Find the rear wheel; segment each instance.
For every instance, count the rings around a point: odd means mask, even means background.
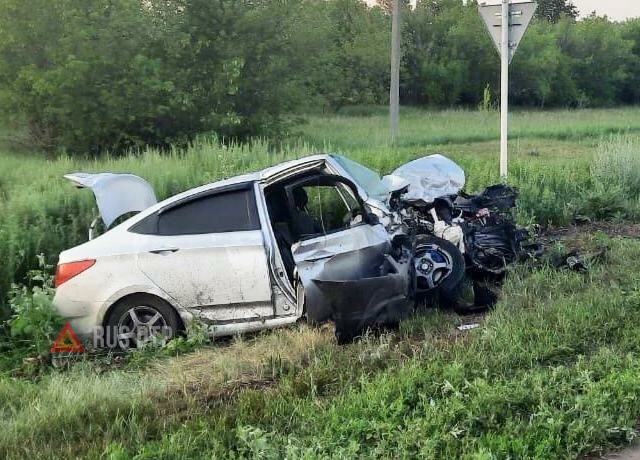
[[[455,308],[462,291],[463,284],[465,277],[465,262],[464,257],[458,248],[449,241],[430,235],[421,235],[416,239],[414,255],[414,259],[416,278],[416,292],[419,297],[433,297],[442,307]]]
[[[107,345],[112,348],[119,348],[125,350],[133,348],[141,348],[152,342],[165,342],[175,337],[178,333],[181,323],[176,311],[167,303],[156,297],[144,295],[133,295],[122,300],[115,305],[109,315],[106,325]]]

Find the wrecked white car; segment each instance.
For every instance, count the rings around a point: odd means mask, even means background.
[[[442,218],[438,197],[455,195],[464,185],[464,174],[456,164],[439,155],[427,157],[384,179],[358,163],[338,155],[322,154],[291,161],[257,172],[201,186],[157,203],[152,187],[140,177],[127,174],[71,174],[64,176],[77,186],[93,190],[102,222],[108,231],[94,238],[96,222],[92,224],[89,241],[60,254],[55,281],[56,289],[54,304],[79,335],[106,337],[106,345],[124,348],[138,347],[162,333],[168,339],[187,330],[194,318],[208,325],[215,337],[294,323],[304,315],[311,323],[334,319],[338,341],[349,341],[371,325],[396,323],[412,311],[415,297],[432,292],[453,303],[465,276],[465,237],[459,224],[463,217]]]

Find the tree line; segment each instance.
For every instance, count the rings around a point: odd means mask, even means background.
[[[162,146],[185,143],[201,133],[215,133],[221,138],[245,139],[254,136],[275,136],[287,129],[292,114],[310,111],[336,112],[347,106],[388,103],[391,20],[386,2],[372,8],[359,0],[0,0],[0,101],[2,124],[27,135],[28,141],[44,149],[94,154],[149,145]],[[511,103],[531,107],[586,107],[634,104],[640,100],[640,19],[617,23],[595,15],[576,21],[577,11],[567,0],[539,0],[539,10],[513,61],[511,72]],[[480,18],[475,1],[432,0],[419,2],[415,10],[403,5],[401,86],[400,95],[402,104],[435,107],[492,107],[499,95],[499,58]]]

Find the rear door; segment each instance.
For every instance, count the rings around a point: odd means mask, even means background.
[[[131,230],[148,234],[145,250],[141,251],[138,257],[138,265],[141,271],[180,305],[196,310],[203,318],[219,323],[265,318],[274,316],[268,265],[253,188],[248,186],[235,187],[191,197],[161,210],[135,226]]]

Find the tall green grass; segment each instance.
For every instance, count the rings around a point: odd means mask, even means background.
[[[636,108],[619,109],[535,111],[515,110],[510,113],[510,134],[512,139],[549,139],[577,141],[587,138],[597,138],[614,133],[637,133],[640,129],[640,111]],[[499,139],[500,131],[500,114],[496,111],[473,111],[463,110],[429,111],[421,109],[402,107],[400,135],[396,145],[400,147],[418,148],[429,145],[440,145],[487,141]],[[316,146],[321,146],[328,141],[332,145],[351,150],[366,148],[378,149],[382,146],[391,147],[387,111],[372,110],[370,116],[352,115],[343,115],[331,117],[311,116],[307,117],[307,125],[300,128],[304,138]]]
[[[80,366],[64,373],[51,373],[37,382],[0,380],[0,458],[65,456],[150,459],[193,458],[543,458],[548,459],[575,458],[627,443],[635,437],[640,410],[640,346],[637,340],[640,317],[637,260],[640,255],[639,241],[595,235],[569,242],[589,250],[610,247],[607,259],[592,264],[587,274],[544,267],[521,267],[508,277],[500,303],[475,331],[459,332],[454,328],[461,319],[438,312],[427,312],[402,324],[400,330],[339,348],[323,331],[311,331],[307,328],[271,332],[170,362],[160,362],[149,370],[115,369],[98,376],[96,366]]]
[[[368,337],[356,344],[338,348],[327,331],[303,328],[267,333],[177,359],[157,362],[150,370],[87,362],[68,371],[51,371],[32,381],[0,375],[0,458],[230,458],[346,458],[357,457],[496,458],[574,458],[633,439],[640,414],[639,271],[640,243],[597,235],[572,243],[588,250],[610,247],[609,255],[585,274],[542,266],[517,268],[507,279],[500,302],[478,330],[462,333],[455,330],[459,317],[433,311],[403,323],[398,332]],[[212,140],[200,140],[187,150],[164,153],[150,150],[134,155],[86,160],[62,156],[54,159],[0,152],[0,294],[4,298],[11,281],[22,281],[29,270],[38,266],[37,254],[44,253],[53,263],[59,251],[86,240],[86,227],[95,215],[91,192],[76,190],[61,178],[67,171],[132,172],[150,180],[161,199],[188,188],[322,150],[339,151],[385,174],[409,160],[434,151],[445,152],[465,168],[469,192],[498,181],[495,114],[468,112],[429,113],[412,111],[405,113],[401,143],[393,146],[385,142],[386,122],[383,116],[314,118],[299,137],[284,140],[282,149],[265,142],[225,147]],[[639,110],[514,113],[509,181],[522,191],[517,215],[523,224],[566,225],[578,214],[611,219],[635,219],[640,215]]]
[[[185,151],[160,152],[150,149],[138,154],[87,160],[65,157],[46,159],[33,155],[0,153],[0,276],[0,304],[5,298],[11,283],[24,280],[28,270],[37,266],[37,254],[44,253],[52,264],[60,251],[86,240],[87,225],[95,216],[93,197],[88,191],[76,191],[62,178],[63,174],[74,171],[100,172],[105,171],[135,173],[150,181],[161,199],[194,186],[253,170],[318,151],[336,151],[347,155],[383,173],[387,173],[408,160],[437,151],[447,154],[460,163],[467,173],[467,190],[474,191],[499,181],[496,157],[497,146],[494,141],[468,143],[470,139],[493,139],[498,119],[493,113],[456,111],[434,113],[411,110],[405,115],[400,145],[390,146],[385,140],[386,122],[382,116],[313,118],[303,129],[302,136],[286,140],[279,149],[274,149],[272,142],[256,142],[250,145],[222,146],[214,140],[201,139]],[[566,224],[577,214],[586,214],[601,218],[636,216],[638,207],[638,189],[636,185],[622,194],[617,189],[606,186],[603,177],[626,168],[619,158],[615,160],[618,150],[626,152],[624,159],[637,158],[638,136],[633,134],[605,141],[599,150],[610,154],[600,154],[595,164],[592,159],[594,147],[600,140],[561,141],[557,139],[573,132],[577,137],[617,130],[628,132],[640,129],[640,111],[631,109],[593,111],[518,112],[514,116],[510,182],[521,189],[519,216],[523,223]],[[627,181],[639,176],[633,162],[624,172]],[[613,177],[609,183],[618,184],[618,177]],[[446,145],[437,142],[454,142]]]

